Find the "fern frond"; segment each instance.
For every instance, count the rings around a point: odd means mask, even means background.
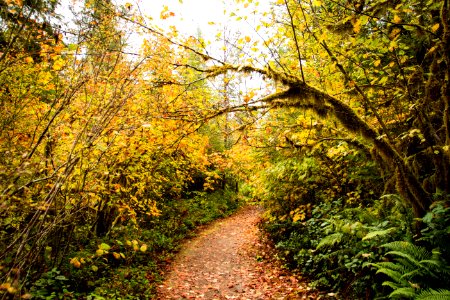
[[[408,257],[413,257],[416,261],[424,260],[431,257],[433,255],[423,247],[417,246],[409,242],[403,241],[394,241],[396,242],[391,242],[383,245],[381,246],[393,250],[390,252],[394,252],[396,253],[400,252],[404,254],[408,254],[410,256]]]
[[[426,259],[428,260],[423,260],[419,262],[424,265],[428,265],[429,267],[438,268],[442,267],[442,262],[438,260],[434,259]]]
[[[382,245],[380,246],[386,248],[393,250],[402,250],[409,246],[410,244],[411,243],[404,241],[392,241],[394,242],[390,242]]]
[[[410,287],[402,287],[394,290],[389,296],[391,298],[403,298],[401,299],[408,298],[414,298],[416,295],[416,293],[414,289]]]
[[[423,291],[414,299],[417,300],[449,300],[450,298],[450,290],[441,289],[437,290],[433,290],[432,289],[424,291]]]
[[[416,259],[417,258],[413,256],[409,253],[404,252],[400,251],[390,251],[385,254],[387,255],[392,255],[404,258],[405,259],[409,262],[413,264],[413,266],[421,267],[420,262],[420,261]]]
[[[409,272],[405,273],[400,277],[403,279],[407,280],[411,280],[416,276],[421,274],[420,270],[418,269],[416,269]]]
[[[439,260],[441,258],[441,254],[442,254],[439,248],[436,248],[432,250],[432,259],[435,260]]]
[[[414,253],[407,253],[399,251],[391,251],[385,254],[388,255],[395,255],[404,259],[398,259],[400,263],[406,267],[406,269],[410,271],[405,274],[407,277],[411,278],[416,275],[425,273],[429,276],[438,277],[435,273],[430,267],[435,269],[439,269],[440,263],[441,262],[428,259],[418,261],[414,256],[413,257]],[[428,252],[429,256],[431,254]]]
[[[379,230],[370,232],[363,237],[362,240],[367,240],[371,239],[375,237],[380,237],[388,235],[394,232],[397,228],[396,227],[392,227],[384,230]]]
[[[392,270],[397,271],[403,274],[407,271],[406,270],[404,266],[400,264],[392,262],[380,262],[378,263],[374,263],[370,264],[378,268],[387,268]]]
[[[401,285],[399,285],[396,283],[389,281],[384,281],[382,284],[382,286],[388,286],[394,290],[399,289],[397,288],[401,288]]]
[[[383,285],[391,287],[394,291],[388,296],[391,298],[409,298],[419,297],[416,299],[445,299],[450,300],[450,291],[446,290],[440,290],[438,291],[430,290],[423,292],[418,297],[418,290],[422,287],[429,287],[429,282],[433,280],[437,282],[445,282],[445,274],[450,268],[441,260],[439,251],[434,249],[432,253],[425,248],[418,246],[408,242],[402,241],[396,241],[382,246],[391,250],[384,255],[392,257],[394,261],[390,262],[382,262],[370,264],[378,269],[376,273],[382,273],[388,276],[393,281],[385,281]]]
[[[395,262],[403,266],[405,271],[404,272],[404,273],[412,271],[412,270],[420,268],[420,267],[417,266],[417,264],[406,258],[402,257],[395,257]]]
[[[420,261],[421,267],[426,270],[427,270],[428,273],[427,274],[436,278],[439,278],[440,276],[439,274],[444,272],[445,268],[442,267],[442,262],[438,260],[430,259],[428,260],[424,260]]]
[[[343,234],[343,233],[338,232],[327,236],[322,239],[317,246],[316,249],[320,249],[320,248],[333,246],[336,244],[340,243],[344,235]]]
[[[381,273],[386,275],[396,282],[399,283],[403,283],[406,281],[402,279],[402,273],[395,271],[391,269],[385,268],[379,268],[376,273]]]

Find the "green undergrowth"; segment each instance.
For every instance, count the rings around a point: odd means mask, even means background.
[[[337,295],[345,299],[365,299],[368,295],[370,300],[375,296],[374,292],[383,289],[381,282],[377,280],[375,272],[366,266],[369,263],[378,261],[383,258],[384,250],[377,246],[390,241],[394,241],[408,235],[407,230],[395,217],[384,219],[379,219],[379,215],[375,212],[363,211],[357,208],[342,209],[342,202],[338,200],[331,203],[321,203],[313,208],[309,218],[302,221],[280,220],[264,223],[264,229],[274,243],[280,257],[289,268],[296,270],[311,280],[311,287]]]
[[[339,145],[327,150],[327,154],[332,160],[324,159],[320,148],[304,157],[275,157],[273,164],[261,174],[262,188],[254,188],[254,195],[261,198],[266,210],[261,226],[277,250],[277,255],[287,267],[300,273],[310,281],[312,287],[337,299],[448,299],[450,276],[450,202],[445,193],[434,193],[434,202],[429,211],[423,218],[415,218],[412,210],[397,193],[386,193],[386,182],[365,153]]]
[[[219,190],[211,193],[201,192],[190,193],[188,199],[175,199],[164,201],[158,209],[162,212],[160,216],[148,218],[139,224],[123,224],[119,226],[114,226],[107,236],[100,238],[82,239],[69,256],[70,260],[65,261],[44,273],[39,280],[35,282],[31,290],[34,299],[151,299],[155,297],[157,284],[162,280],[161,273],[171,261],[184,239],[194,236],[198,226],[207,224],[214,220],[230,215],[240,207],[241,202],[233,191],[227,190]],[[80,233],[88,229],[80,229]]]
[[[307,220],[294,222],[290,220],[265,221],[262,226],[277,249],[277,254],[286,266],[299,272],[311,281],[311,287],[321,291],[327,291],[337,299],[449,299],[450,265],[449,247],[450,219],[449,215],[450,207],[448,202],[436,202],[432,210],[421,220],[423,225],[420,234],[413,234],[413,231],[401,217],[409,212],[391,205],[383,216],[379,209],[386,209],[386,204],[381,205],[383,201],[395,201],[391,198],[375,201],[372,207],[364,209],[342,208],[340,201],[319,204],[312,210],[311,215]]]

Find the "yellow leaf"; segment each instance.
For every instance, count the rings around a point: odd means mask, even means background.
[[[26,63],[33,63],[34,61],[32,57],[26,57],[25,60]]]
[[[296,222],[300,220],[304,220],[305,216],[303,213],[299,213],[297,212],[293,217],[293,222]]]
[[[389,35],[390,38],[393,39],[397,38],[398,36],[401,32],[402,31],[398,28],[394,28]]]
[[[47,72],[42,72],[39,74],[39,78],[37,82],[44,85],[49,83],[52,79],[52,77],[51,73]]]
[[[245,40],[248,44],[251,40],[252,39],[248,36],[247,37],[246,35]]]
[[[398,24],[399,23],[403,20],[397,15],[394,15],[393,22]]]
[[[147,251],[147,247],[148,248],[146,244],[144,244],[140,247],[140,251],[143,252]]]
[[[374,62],[374,66],[377,67],[380,65],[381,61],[382,60],[377,60]]]
[[[121,257],[122,256],[118,253],[117,252],[113,252],[113,255],[115,259],[120,259]]]
[[[16,293],[17,289],[15,287],[11,286],[7,288],[7,292],[11,294],[12,294]]]
[[[327,33],[326,31],[322,31],[324,32],[318,37],[320,38],[318,38],[320,43],[327,39]]]
[[[361,20],[359,17],[353,24],[353,29],[355,33],[359,33],[361,29]]]
[[[81,264],[81,262],[77,259],[79,258],[75,257],[70,260],[70,264],[71,264],[76,268],[80,268]]]
[[[439,29],[440,25],[441,24],[437,23],[431,27],[431,31],[434,32],[435,32]]]

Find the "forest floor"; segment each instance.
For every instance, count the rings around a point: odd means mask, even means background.
[[[311,299],[317,299],[322,298],[310,289],[305,281],[283,268],[279,262],[273,258],[273,251],[267,243],[261,241],[261,236],[257,225],[262,213],[261,209],[255,206],[249,206],[243,208],[233,215],[229,217],[215,222],[200,232],[198,236],[186,242],[165,275],[166,279],[158,288],[158,299]]]

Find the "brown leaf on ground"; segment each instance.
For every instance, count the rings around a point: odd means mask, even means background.
[[[282,268],[278,261],[271,257],[272,250],[265,243],[261,243],[257,224],[260,220],[261,209],[254,206],[244,208],[234,215],[230,217],[216,222],[201,232],[199,236],[194,239],[187,241],[171,266],[165,281],[158,289],[158,299],[289,299],[315,299],[319,298],[307,285],[304,281]],[[256,260],[262,257],[262,262]]]

